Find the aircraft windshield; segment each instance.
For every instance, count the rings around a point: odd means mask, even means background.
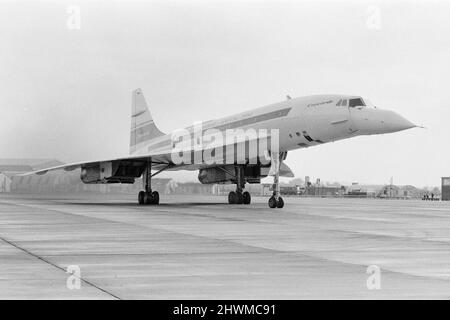
[[[366,106],[364,102],[361,98],[355,98],[353,99],[349,99],[349,107],[353,107]]]

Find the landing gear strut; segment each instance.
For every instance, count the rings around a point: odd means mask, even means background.
[[[151,165],[152,163],[150,158],[148,162],[147,160],[147,165],[143,175],[143,183],[145,191],[140,191],[138,195],[138,203],[141,205],[147,205],[151,204],[158,205],[159,203],[159,193],[156,191],[152,191],[151,186],[151,176],[152,178],[151,169]]]
[[[236,187],[236,191],[231,191],[228,196],[228,203],[231,204],[250,204],[251,202],[251,197],[250,193],[246,191],[244,193],[243,190],[245,186],[244,171],[244,167],[241,165],[237,165],[236,167],[235,165]]]
[[[268,204],[270,208],[283,208],[284,206],[284,201],[282,197],[280,196],[279,175],[280,167],[282,159],[285,158],[286,154],[282,153],[275,153],[275,152],[270,156],[272,157],[271,168],[269,174],[273,175],[274,177],[273,190],[273,194],[269,199]]]

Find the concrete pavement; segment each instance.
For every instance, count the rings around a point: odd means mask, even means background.
[[[161,204],[157,206],[138,206],[134,196],[74,195],[4,195],[0,196],[0,299],[28,298],[41,299],[209,299],[299,299],[322,298],[328,299],[429,298],[450,298],[450,203],[395,200],[285,198],[286,206],[282,209],[268,209],[266,198],[253,197],[251,205],[227,205],[225,197],[191,196],[161,196]],[[381,267],[381,290],[368,290],[366,283],[368,276],[366,269],[370,264]],[[69,265],[79,266],[81,271],[81,289],[69,290],[66,285],[68,275],[65,271]]]

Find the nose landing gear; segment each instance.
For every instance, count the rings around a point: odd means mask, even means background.
[[[286,156],[286,153],[275,153],[275,152],[271,154],[271,168],[269,174],[274,176],[273,191],[273,195],[269,198],[268,203],[269,207],[272,208],[283,208],[284,206],[284,201],[282,197],[280,196],[279,175],[280,168],[281,162]]]
[[[282,161],[286,158],[287,152],[272,152],[271,155],[271,167],[268,175],[272,175],[274,177],[273,190],[273,195],[269,198],[268,203],[270,208],[284,208],[284,201],[280,194],[279,178],[280,172],[280,166]],[[243,165],[235,165],[236,191],[231,191],[228,195],[228,204],[251,204],[251,196],[249,192],[243,190],[245,186],[244,167]],[[230,175],[234,175],[227,171],[226,171]]]
[[[275,195],[272,195],[268,202],[269,207],[272,208],[283,208],[284,206],[284,202],[283,198],[279,196],[278,199],[277,199]]]

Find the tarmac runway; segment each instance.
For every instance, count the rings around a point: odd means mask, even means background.
[[[161,195],[161,204],[157,206],[138,206],[134,196],[78,195],[74,196],[0,195],[0,298],[5,299],[222,299],[380,299],[450,298],[450,203],[403,200],[302,198],[286,198],[284,209],[268,209],[267,198],[253,197],[251,205],[227,205],[225,197]],[[68,278],[67,267],[73,265],[80,267],[81,289],[69,289],[66,284]],[[369,264],[380,267],[379,288],[370,290],[367,285]]]

